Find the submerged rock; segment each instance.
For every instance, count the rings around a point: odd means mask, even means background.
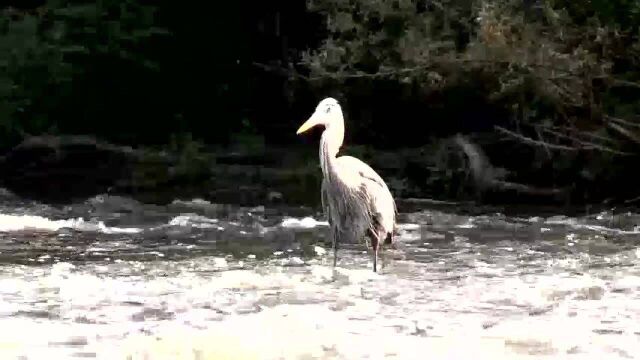
[[[101,194],[112,196],[124,195],[144,203],[167,204],[177,199],[187,199],[200,198],[206,201],[247,205],[282,203],[283,199],[295,203],[307,202],[311,198],[316,201],[320,182],[318,169],[306,167],[299,169],[286,164],[288,151],[281,149],[272,150],[269,154],[233,153],[219,149],[175,149],[171,151],[140,149],[106,143],[89,136],[59,136],[46,135],[30,137],[0,157],[0,185],[21,198],[53,204],[64,204],[77,203]],[[264,161],[257,161],[256,157],[261,157]]]
[[[29,137],[0,159],[1,184],[21,197],[56,203],[84,199],[93,195],[106,192],[120,179],[130,173],[131,165],[139,155],[131,148],[103,143],[87,136],[45,136]]]

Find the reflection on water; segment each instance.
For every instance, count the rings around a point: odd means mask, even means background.
[[[397,247],[384,250],[383,270],[378,274],[371,272],[371,259],[364,246],[345,245],[339,256],[339,265],[334,271],[325,238],[326,225],[317,215],[304,208],[240,208],[197,201],[177,201],[166,207],[143,205],[125,198],[95,197],[82,204],[56,209],[15,199],[4,202],[0,222],[0,358],[47,359],[88,358],[111,359],[267,359],[288,358],[345,359],[372,358],[423,359],[567,358],[610,359],[639,357],[640,348],[640,215],[605,213],[583,218],[520,218],[501,215],[466,216],[430,211],[402,214]]]

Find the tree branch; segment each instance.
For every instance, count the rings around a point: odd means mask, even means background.
[[[512,137],[522,142],[530,145],[537,146],[545,147],[549,149],[561,150],[568,151],[577,151],[578,149],[562,145],[548,143],[541,141],[535,140],[516,133],[499,126],[493,126],[496,130],[502,133]]]
[[[615,122],[621,125],[625,125],[635,127],[640,128],[640,123],[631,122],[626,120],[620,119],[622,118],[615,117],[608,115],[604,115],[604,118],[607,120]]]
[[[615,123],[611,122],[607,123],[607,125],[609,128],[614,130],[628,139],[638,144],[640,144],[640,137],[630,131]]]
[[[633,154],[613,149],[603,145],[590,142],[583,140],[578,137],[571,136],[565,133],[558,132],[551,129],[547,127],[540,127],[543,131],[551,134],[577,143],[583,147],[580,149],[589,150],[597,150],[618,155],[631,155]],[[593,134],[583,132],[580,134],[593,135]]]
[[[497,65],[506,67],[520,64],[510,61],[505,61],[489,59],[467,59],[445,57],[432,59],[429,63],[408,67],[390,70],[384,70],[373,73],[366,73],[355,70],[352,72],[336,72],[332,73],[328,72],[320,75],[312,76],[305,76],[300,74],[292,68],[287,68],[280,66],[269,65],[256,62],[252,63],[252,65],[265,71],[270,72],[278,73],[283,76],[294,77],[309,81],[317,81],[329,79],[340,80],[358,78],[381,78],[408,74],[440,68],[444,68],[452,66],[469,65]],[[539,69],[551,70],[565,75],[555,75],[554,78],[558,78],[581,77],[581,72],[557,67],[542,63],[528,63],[521,66]],[[297,65],[307,66],[307,63],[298,63]]]
[[[624,80],[616,79],[612,82],[611,86],[614,87],[631,87],[635,88],[640,89],[640,83]]]

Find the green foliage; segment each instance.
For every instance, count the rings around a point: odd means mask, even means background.
[[[455,53],[457,48],[464,45],[460,35],[468,24],[472,10],[471,1],[447,1],[438,6],[428,5],[423,1],[407,0],[395,1],[309,0],[309,9],[326,14],[326,24],[329,35],[319,50],[307,53],[304,59],[307,64],[316,75],[350,73],[368,74],[395,70],[399,67],[425,66],[433,57],[446,56]],[[404,75],[412,73],[408,71],[395,75]]]
[[[53,49],[41,38],[37,18],[30,14],[12,21],[9,16],[0,18],[0,139],[7,141],[15,141],[21,138],[24,133],[39,132],[46,131],[51,125],[43,115],[26,116],[32,109],[42,106],[40,99],[46,101],[52,87],[63,80],[63,75],[68,68],[60,64],[61,58],[60,53]]]
[[[494,104],[510,115],[508,119],[495,119],[496,125],[512,128],[526,137],[535,135],[542,143],[548,138],[559,145],[613,151],[624,149],[628,144],[629,136],[618,137],[611,149],[611,142],[595,140],[592,132],[601,130],[603,121],[608,112],[625,117],[637,115],[637,110],[638,90],[630,100],[629,89],[616,93],[615,88],[640,89],[640,52],[639,27],[640,21],[640,4],[636,1],[583,1],[543,0],[534,2],[485,0],[481,1],[453,0],[430,2],[418,0],[376,1],[354,0],[308,0],[310,9],[325,14],[328,35],[321,47],[305,53],[304,62],[315,79],[325,79],[344,84],[354,79],[359,81],[357,89],[346,87],[354,92],[373,87],[362,83],[392,81],[409,90],[408,96],[413,97],[446,91],[474,86],[483,90],[486,102]]]
[[[591,19],[595,18],[604,24],[620,28],[622,30],[637,31],[640,24],[640,2],[633,0],[582,0],[578,1],[572,0],[557,0],[550,1],[550,5],[556,8],[564,8],[574,21],[579,24],[584,24]]]
[[[214,160],[210,153],[207,153],[202,142],[195,139],[189,134],[183,135],[172,135],[169,146],[169,150],[174,154],[179,155],[173,172],[174,176],[190,181],[196,181],[207,177],[210,173]]]
[[[104,76],[112,77],[110,82],[127,81],[126,87],[136,87],[135,81],[144,81],[144,75],[137,75],[158,71],[158,64],[144,48],[157,37],[166,37],[167,31],[153,27],[153,8],[132,0],[124,1],[107,0],[92,2],[60,0],[48,2],[40,12],[16,14],[12,17],[2,17],[0,28],[0,95],[3,110],[0,116],[0,142],[5,146],[11,145],[25,134],[35,134],[59,130],[69,132],[80,132],[112,125],[105,117],[123,114],[105,111],[106,99],[123,95],[112,92],[122,89],[104,87]],[[126,110],[121,106],[120,111]]]
[[[325,92],[327,88],[338,88],[347,108],[349,127],[357,132],[385,133],[375,140],[381,144],[393,137],[401,144],[408,138],[415,143],[428,144],[435,137],[449,136],[457,132],[472,133],[476,139],[489,138],[483,145],[494,164],[507,170],[509,177],[505,180],[545,187],[571,187],[576,195],[588,188],[594,198],[616,190],[604,190],[606,184],[613,188],[629,188],[630,168],[640,154],[640,2],[633,0],[539,0],[533,1],[505,0],[446,0],[434,1],[412,0],[308,0],[309,9],[324,15],[327,36],[319,47],[306,52],[303,58],[312,86]],[[423,184],[441,194],[457,191],[447,186],[460,175],[446,173],[452,168],[418,158],[411,168]],[[414,128],[415,120],[428,121],[427,128],[441,133],[406,131]],[[421,173],[426,168],[432,170],[428,175]],[[420,112],[425,120],[414,118]]]
[[[170,134],[192,132],[222,142],[230,130],[241,128],[246,98],[246,74],[241,73],[246,43],[229,34],[243,36],[229,25],[237,22],[238,12],[229,14],[221,7],[219,16],[211,17],[207,10],[181,3],[169,2],[144,2],[133,0],[50,0],[40,8],[28,11],[5,10],[12,15],[0,17],[0,145],[5,149],[13,145],[25,135],[47,132],[94,134],[111,141],[133,144],[167,144]]]

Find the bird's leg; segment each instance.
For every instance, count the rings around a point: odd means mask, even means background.
[[[331,232],[333,232],[333,267],[336,267],[336,265],[338,262],[338,236],[336,233],[335,229]]]
[[[384,242],[381,242],[379,246],[381,248],[379,249],[380,255],[380,269],[384,269],[386,266],[386,258],[387,258],[386,254],[384,250]]]
[[[395,249],[395,242],[393,242],[393,236],[390,232],[385,238],[385,239],[380,245],[381,250],[382,250],[380,255],[381,259],[381,269],[383,269],[386,267],[387,261],[386,261],[388,256],[385,250],[384,251],[385,245],[386,245],[392,248],[393,249]]]
[[[373,251],[373,271],[377,273],[377,256],[379,245],[379,240],[378,236],[375,232],[370,229],[369,228],[368,233],[368,234],[371,240],[371,247]]]
[[[335,268],[337,264],[338,241],[337,237],[337,233],[335,229],[335,228],[332,227],[330,231],[331,233],[333,244],[334,259],[333,260],[333,267]]]

